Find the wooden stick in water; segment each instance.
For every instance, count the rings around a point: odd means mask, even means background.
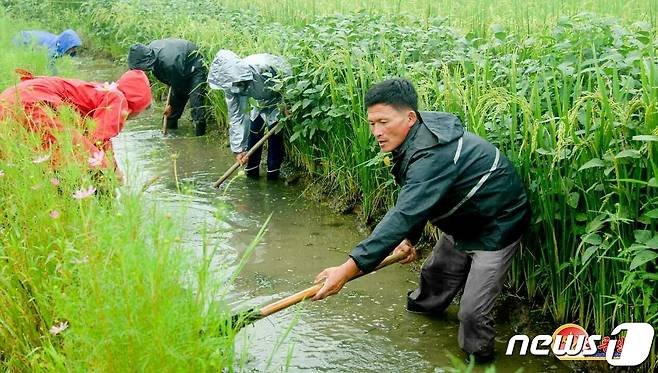
[[[310,299],[322,288],[323,284],[315,284],[313,286],[296,293],[285,298],[265,306],[260,309],[257,316],[260,319],[282,310],[300,302],[306,299]],[[396,263],[405,258],[407,254],[401,253],[396,254],[392,254],[387,257],[377,266],[375,270],[383,268],[391,264]],[[365,273],[361,272],[349,280],[350,281],[365,275]]]
[[[168,90],[167,99],[166,98],[165,108],[165,112],[163,113],[162,130],[163,134],[167,135],[167,129],[166,124],[168,116],[167,108],[169,107],[170,98],[171,92],[171,85]]]
[[[248,151],[246,155],[247,158],[251,156],[266,140],[274,134],[281,124],[282,122],[280,121],[272,128],[250,149]],[[213,185],[217,189],[227,178],[231,176],[232,173],[240,167],[240,162],[236,161]]]

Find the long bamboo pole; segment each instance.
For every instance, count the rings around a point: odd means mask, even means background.
[[[259,147],[263,145],[263,143],[273,135],[282,123],[280,120],[276,125],[269,130],[251,149],[249,149],[246,155],[246,158],[250,157]],[[229,177],[230,177],[232,173],[240,167],[240,162],[236,161],[217,181],[213,183],[213,187],[217,188]]]
[[[162,130],[163,134],[167,135],[167,129],[166,124],[168,116],[167,108],[169,107],[170,98],[171,92],[171,86],[169,86],[167,97],[165,105],[165,111],[163,114],[162,126]]]
[[[322,288],[323,284],[319,283],[300,291],[287,297],[267,305],[257,310],[251,310],[245,313],[243,313],[241,318],[240,314],[232,316],[234,324],[240,324],[241,327],[266,317],[280,311],[293,305],[301,302],[306,299],[312,298]],[[406,257],[406,254],[402,253],[392,254],[387,257],[377,266],[375,270],[381,269],[394,263],[398,262]],[[366,274],[361,272],[347,281],[351,281]]]

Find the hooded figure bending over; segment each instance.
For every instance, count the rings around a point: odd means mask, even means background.
[[[289,76],[293,73],[289,65],[282,57],[269,54],[254,54],[241,59],[234,52],[227,50],[220,50],[216,55],[211,65],[208,80],[210,88],[223,90],[228,109],[230,146],[237,159],[240,163],[247,162],[246,172],[248,177],[258,177],[261,152],[260,148],[254,152],[252,156],[246,159],[246,154],[263,136],[265,124],[271,129],[278,123],[280,112],[278,105],[282,100],[280,93],[273,90],[275,78]],[[270,137],[268,141],[267,177],[271,180],[278,179],[283,156],[283,146],[282,135],[278,133]],[[249,98],[253,98],[256,103],[248,115]]]
[[[75,145],[82,146],[89,154],[95,161],[96,166],[102,168],[108,167],[103,154],[112,149],[111,139],[119,134],[127,118],[131,117],[145,110],[151,104],[151,92],[148,79],[143,71],[133,70],[125,72],[116,83],[98,83],[79,80],[45,76],[33,76],[28,71],[18,70],[21,75],[21,83],[7,89],[0,94],[0,119],[12,119],[22,123],[30,130],[41,134],[44,148],[49,148],[56,143],[58,134],[66,128],[58,121],[57,110],[62,106],[67,105],[79,112],[83,117],[92,119],[96,125],[93,129],[86,128],[84,120],[78,122],[74,128],[67,128]]]
[[[204,58],[194,43],[180,39],[169,38],[154,41],[147,45],[135,44],[130,47],[128,58],[129,69],[137,69],[145,71],[151,71],[158,80],[171,87],[171,95],[169,99],[169,106],[165,109],[168,114],[166,123],[167,129],[177,129],[179,120],[189,98],[191,106],[191,112],[195,127],[196,136],[204,135],[206,130],[206,114],[204,104],[206,89],[207,68],[204,64]]]
[[[80,37],[72,29],[68,29],[57,35],[44,31],[37,30],[21,31],[13,40],[15,44],[30,45],[34,45],[46,47],[48,51],[48,55],[51,60],[62,56],[66,54],[73,56],[75,56],[78,46],[79,48],[82,44]]]

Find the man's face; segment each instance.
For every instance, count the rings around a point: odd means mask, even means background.
[[[415,111],[408,109],[398,109],[387,104],[377,104],[370,106],[367,110],[368,120],[371,132],[376,139],[382,151],[389,152],[398,148],[404,141],[411,127],[415,124],[417,117]]]

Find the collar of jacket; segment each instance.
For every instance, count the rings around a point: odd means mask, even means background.
[[[394,165],[391,171],[396,178],[397,182],[400,183],[400,177],[405,171],[411,158],[417,151],[434,147],[440,145],[449,143],[461,137],[464,133],[464,129],[459,119],[454,115],[450,113],[440,112],[419,112],[417,121],[411,128],[405,140],[400,147],[392,152],[393,155]]]
[[[424,132],[420,127],[425,127],[420,117],[410,129],[403,143],[391,153],[393,154],[394,165],[391,171],[395,177],[397,182],[400,183],[399,177],[408,164],[411,155],[416,151],[415,140],[419,131]]]

